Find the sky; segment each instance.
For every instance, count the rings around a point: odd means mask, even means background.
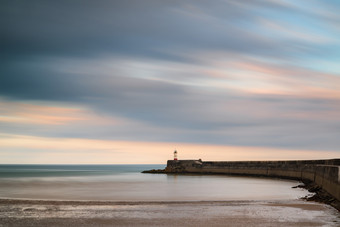
[[[0,164],[16,163],[21,164],[105,164],[165,163],[173,157],[173,151],[177,149],[179,159],[226,160],[276,160],[340,158],[340,1],[288,0],[170,0],[159,1],[155,0],[59,0],[1,0],[0,5]]]

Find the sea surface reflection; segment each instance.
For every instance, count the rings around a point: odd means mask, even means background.
[[[219,175],[176,175],[154,174],[145,174],[139,173],[143,170],[155,168],[164,168],[164,165],[99,165],[95,166],[87,165],[73,165],[47,166],[31,165],[27,166],[19,165],[0,165],[0,198],[19,198],[36,199],[59,200],[99,200],[122,201],[215,201],[254,200],[279,200],[296,199],[307,195],[307,191],[300,189],[294,189],[291,187],[297,185],[297,181],[261,178],[238,177]]]

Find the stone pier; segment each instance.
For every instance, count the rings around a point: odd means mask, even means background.
[[[212,161],[190,160],[167,160],[167,166],[163,172],[163,173],[174,174],[184,173],[205,174],[225,174],[232,175],[255,176],[262,176],[276,178],[283,178],[297,180],[307,182],[305,181],[313,182],[327,192],[337,200],[340,201],[340,159],[332,159],[330,160],[309,160],[287,161]]]

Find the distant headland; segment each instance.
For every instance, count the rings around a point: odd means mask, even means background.
[[[315,195],[307,200],[312,200],[326,203],[331,205],[340,211],[340,159],[318,160],[307,160],[285,161],[208,161],[204,162],[200,160],[168,160],[167,165],[165,169],[151,170],[143,171],[143,173],[181,174],[224,174],[229,175],[252,176],[290,179],[301,181],[305,184],[299,187],[304,187],[311,192],[315,192]]]

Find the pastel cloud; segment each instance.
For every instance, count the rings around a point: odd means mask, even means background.
[[[309,98],[319,98],[340,99],[340,79],[339,75],[311,70],[307,68],[296,67],[292,66],[291,67],[264,63],[252,61],[242,61],[240,62],[232,62],[230,66],[236,68],[239,73],[233,76],[235,80],[241,79],[249,81],[252,86],[245,88],[246,91],[258,93],[286,95],[290,95]],[[262,82],[262,86],[258,87],[257,88],[256,83]]]
[[[83,110],[72,107],[70,108],[64,107],[60,107],[48,105],[39,105],[30,103],[14,102],[4,101],[0,101],[0,111],[2,114],[0,117],[1,122],[17,123],[24,124],[42,124],[53,125],[66,124],[69,122],[87,120],[82,111]]]

